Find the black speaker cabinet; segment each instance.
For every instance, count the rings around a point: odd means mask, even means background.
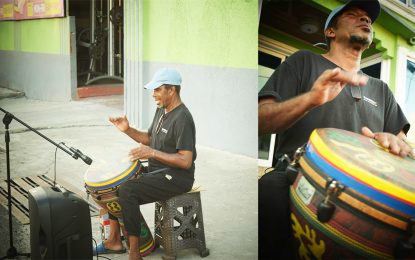
[[[28,201],[29,202],[31,259],[92,259],[92,237],[90,213],[88,203],[76,194],[59,187],[37,187],[29,191]]]

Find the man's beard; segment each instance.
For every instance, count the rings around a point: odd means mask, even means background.
[[[371,42],[368,37],[364,37],[356,35],[351,35],[350,39],[349,40],[350,43],[353,44],[359,44],[363,46],[364,47],[365,47],[369,46]]]

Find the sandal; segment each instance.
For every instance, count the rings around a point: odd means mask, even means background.
[[[103,242],[102,242],[95,247],[93,247],[93,254],[94,256],[98,254],[98,255],[107,254],[121,254],[126,253],[126,250],[123,246],[123,248],[118,250],[106,249]]]

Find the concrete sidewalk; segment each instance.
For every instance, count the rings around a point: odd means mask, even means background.
[[[195,177],[204,190],[201,194],[207,247],[211,250],[208,259],[257,259],[257,163],[256,159],[229,153],[205,147],[197,146],[198,154]],[[113,96],[90,98],[65,103],[30,100],[18,95],[4,96],[0,87],[0,106],[57,143],[64,142],[68,146],[77,148],[96,162],[110,153],[118,156],[125,153],[137,144],[108,123],[108,116],[123,115],[123,96]],[[10,125],[11,134],[10,157],[12,178],[41,175],[46,174],[53,180],[55,162],[55,147],[30,131],[14,119]],[[83,176],[89,166],[80,160],[76,160],[58,149],[56,164],[57,180],[71,185],[80,190],[84,190]],[[14,219],[14,244],[19,252],[30,252],[29,225],[23,225]],[[7,217],[8,212],[4,207],[0,207],[0,258],[9,247]],[[0,126],[0,180],[6,179],[4,124]],[[154,233],[154,203],[142,206],[143,214],[152,233]],[[200,259],[197,250],[184,250],[179,254],[178,259]],[[99,217],[91,217],[94,240],[100,241]],[[164,250],[159,248],[145,259],[160,259]],[[104,255],[112,259],[129,259],[127,254],[120,255]],[[2,119],[4,113],[0,112]]]

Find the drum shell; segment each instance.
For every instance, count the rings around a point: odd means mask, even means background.
[[[374,141],[360,135],[342,130],[330,129],[319,129],[319,132],[314,131],[299,162],[299,173],[293,185],[290,189],[291,209],[291,217],[294,237],[296,237],[298,253],[303,258],[319,258],[326,259],[349,258],[368,258],[372,259],[387,258],[393,258],[399,255],[403,255],[407,258],[415,258],[415,250],[397,251],[396,248],[402,248],[402,242],[407,242],[414,232],[407,232],[413,213],[412,203],[406,204],[405,199],[410,197],[413,186],[405,184],[404,188],[408,188],[406,195],[394,193],[387,189],[380,189],[381,185],[375,186],[368,178],[378,177],[377,183],[386,183],[385,187],[395,180],[402,182],[403,175],[409,180],[414,179],[414,171],[408,170],[408,162],[400,158],[396,158],[395,173],[388,175],[380,171],[371,174],[371,167],[363,168],[364,175],[356,175],[356,172],[349,170],[365,165],[365,161],[352,161],[363,153],[368,163],[385,166],[395,158],[386,152],[373,145]],[[325,205],[330,205],[334,207],[334,213],[328,221],[323,223],[317,219],[317,209],[325,199],[329,201]],[[333,179],[343,187],[338,194],[327,196],[327,186]],[[383,153],[381,159],[372,156],[379,153]],[[350,179],[351,184],[347,186],[342,182]],[[351,156],[343,157],[346,150]],[[338,167],[345,164],[347,168]],[[361,179],[355,180],[356,176]]]
[[[113,184],[102,185],[102,186],[96,184],[95,186],[89,185],[85,182],[85,187],[88,194],[92,197],[95,202],[114,216],[118,218],[122,218],[122,208],[119,202],[118,191],[119,188],[123,182],[133,179],[137,179],[141,176],[143,167],[139,162],[136,170],[131,172],[127,177]],[[114,176],[114,180],[117,176]]]
[[[93,191],[87,189],[87,191],[91,196],[94,201],[101,207],[105,209],[114,216],[118,218],[122,218],[121,205],[119,204],[118,195],[118,188],[111,192],[103,193],[99,194]]]
[[[155,242],[150,230],[144,218],[140,211],[140,217],[141,221],[140,226],[141,224],[140,231],[140,236],[139,245],[140,255],[144,257],[145,256],[149,254],[154,250],[155,246]],[[122,218],[118,218],[119,222],[121,226],[124,226],[123,220]]]
[[[298,248],[297,252],[301,258],[308,258],[304,256],[320,259],[337,259],[342,258],[349,259],[366,258],[370,259],[393,258],[395,247],[402,239],[405,239],[405,233],[401,230],[381,222],[368,215],[364,214],[337,200],[331,201],[335,206],[335,210],[331,219],[325,223],[321,223],[317,218],[317,206],[323,201],[325,196],[322,189],[319,188],[304,176],[304,171],[301,170],[295,182],[290,188],[291,210],[290,218],[292,222],[293,232],[296,243],[295,248]],[[308,204],[299,196],[300,190],[304,188],[305,183],[316,188]]]

